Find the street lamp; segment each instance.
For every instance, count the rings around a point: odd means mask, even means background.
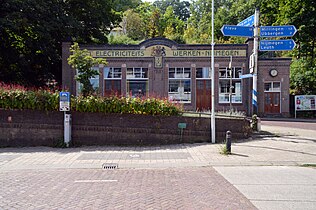
[[[211,53],[211,67],[212,71],[211,90],[211,99],[212,103],[211,118],[211,135],[212,143],[214,143],[216,142],[215,131],[215,80],[214,82],[215,78],[214,59],[214,44],[215,46],[214,39],[214,0],[212,0],[212,18],[211,22],[212,26],[212,32],[211,30],[212,35],[211,44],[212,48]]]

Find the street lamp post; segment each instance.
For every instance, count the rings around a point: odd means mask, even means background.
[[[230,56],[229,68],[230,72],[230,79],[229,92],[230,108],[230,115],[232,115],[232,91],[233,87],[232,82],[232,76],[233,72],[232,65],[232,56]]]
[[[212,48],[211,53],[211,68],[212,72],[211,87],[211,99],[212,103],[211,118],[211,137],[212,143],[214,143],[216,142],[215,131],[215,80],[214,82],[215,78],[214,59],[214,44],[215,46],[214,39],[214,0],[212,0],[212,18],[211,22],[212,26],[212,35],[211,44]]]

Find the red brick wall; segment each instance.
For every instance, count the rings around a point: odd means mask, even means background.
[[[91,113],[82,113],[74,112],[72,115],[72,138],[74,146],[87,145],[150,145],[205,142],[210,142],[210,118],[171,116],[172,117],[162,116],[130,115]],[[9,110],[0,110],[0,146],[54,146],[58,140],[63,138],[63,112],[49,112]],[[225,134],[227,130],[231,130],[233,134],[233,139],[247,138],[250,134],[249,123],[246,119],[238,119],[216,118],[216,130],[217,142],[222,142],[225,138]],[[183,131],[182,138],[177,123],[186,123],[187,127]],[[11,116],[11,122],[7,121]]]

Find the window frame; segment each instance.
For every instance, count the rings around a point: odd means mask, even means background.
[[[199,67],[197,68],[196,69],[196,80],[211,80],[212,78],[212,74],[211,67]],[[208,77],[197,77],[198,73],[197,75],[199,69],[201,69],[202,70],[202,74],[203,76],[203,69],[208,69]]]
[[[145,91],[146,91],[144,95],[141,96],[144,97],[148,97],[149,93],[149,69],[146,67],[129,67],[127,68],[126,69],[126,96],[129,97],[133,97],[131,98],[137,97],[136,94],[131,96],[130,91],[131,93],[130,87],[130,83],[140,82],[144,82],[145,84]],[[128,77],[128,71],[131,70],[132,68],[132,74],[130,74],[134,77]],[[142,76],[140,77],[135,77],[136,74],[140,74]],[[140,71],[141,72],[136,72],[135,69],[139,69]]]
[[[242,92],[242,80],[239,75],[242,75],[243,69],[240,67],[232,67],[232,76],[233,74],[232,81],[232,86],[234,87],[232,92],[231,99],[230,97],[230,93],[229,89],[230,83],[230,72],[231,70],[227,67],[223,68],[219,68],[218,74],[219,78],[218,85],[218,94],[219,100],[218,98],[218,103],[223,104],[233,103],[236,104],[241,104],[243,103]],[[228,86],[228,92],[222,92],[222,84],[226,85],[227,84]],[[237,87],[236,89],[236,84],[239,84],[238,92],[239,94],[236,93]],[[235,100],[239,98],[241,100]],[[223,99],[224,97],[224,100],[220,100]]]
[[[185,104],[186,102],[187,104],[192,103],[192,68],[182,67],[173,67],[168,69],[168,98],[175,102],[181,103]],[[171,91],[170,90],[170,83],[171,81],[176,82],[174,81],[179,82],[178,90],[177,92]],[[189,81],[189,85],[190,91],[185,91],[185,82],[186,82]],[[183,91],[180,92],[179,93],[179,88],[183,88]],[[173,74],[175,74],[171,77],[169,77]],[[183,92],[182,95],[181,97],[181,92]],[[174,97],[174,96],[178,96],[179,97]]]

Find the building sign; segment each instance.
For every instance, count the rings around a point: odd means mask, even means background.
[[[295,109],[299,111],[300,110],[316,110],[315,104],[316,96],[316,95],[298,95],[296,96],[295,97]]]
[[[156,46],[151,46],[145,49],[135,50],[114,50],[116,49],[108,50],[88,50],[90,51],[92,56],[95,57],[124,57],[160,57],[157,61],[161,59],[161,57],[210,57],[211,55],[211,50],[181,50],[173,49],[163,45],[154,45]],[[246,57],[246,50],[215,50],[214,52],[214,56],[219,57],[228,57],[232,56],[237,57]],[[161,53],[161,56],[156,56],[157,53]]]

